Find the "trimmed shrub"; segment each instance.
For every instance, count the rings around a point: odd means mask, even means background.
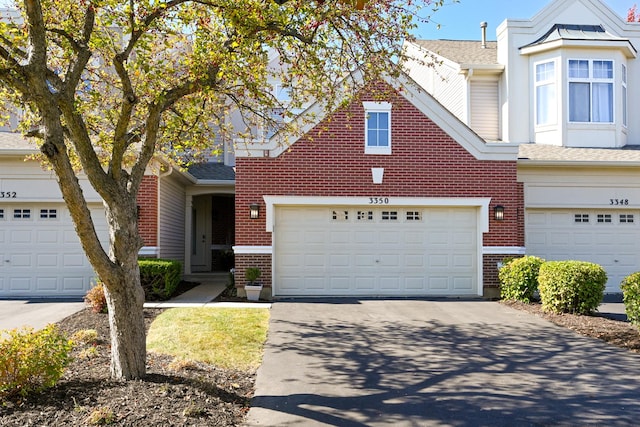
[[[623,293],[623,300],[627,317],[630,322],[635,325],[640,326],[640,272],[636,272],[624,278],[621,284],[621,288]]]
[[[141,259],[139,262],[141,284],[145,292],[145,300],[167,300],[174,294],[181,280],[182,266],[180,262],[172,260],[156,259]]]
[[[66,367],[71,361],[70,353],[73,347],[72,343],[53,323],[41,330],[35,331],[31,328],[15,329],[0,334],[0,398],[6,398],[40,392],[47,388],[54,386],[61,377]]]
[[[88,291],[84,298],[85,303],[90,306],[93,312],[98,313],[107,313],[107,304],[106,297],[104,293],[104,287],[103,283],[99,280],[97,280],[95,286]]]
[[[539,289],[543,310],[558,313],[590,314],[595,311],[602,300],[608,276],[602,267],[593,263],[581,261],[548,261],[541,266],[538,274]]]
[[[500,288],[501,299],[521,301],[527,303],[531,302],[534,293],[538,287],[538,275],[540,267],[545,261],[541,258],[533,256],[524,256],[524,257],[512,259],[505,263],[499,270]]]

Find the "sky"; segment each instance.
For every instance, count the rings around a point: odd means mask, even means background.
[[[432,24],[422,24],[415,34],[418,38],[427,39],[480,40],[481,35],[480,22],[484,21],[488,22],[487,33],[488,40],[496,40],[496,30],[499,24],[507,18],[516,19],[530,19],[552,0],[461,0],[457,3],[447,0],[445,6],[432,15]],[[603,0],[608,6],[625,20],[629,9],[636,3],[640,8],[640,0]],[[436,29],[436,23],[440,25],[440,29]]]

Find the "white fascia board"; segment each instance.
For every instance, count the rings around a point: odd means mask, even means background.
[[[476,207],[480,208],[479,228],[481,232],[485,233],[489,231],[489,210],[490,198],[422,198],[398,197],[388,196],[389,203],[382,205],[371,203],[371,197],[363,196],[279,196],[263,195],[266,207],[266,232],[273,232],[275,220],[275,206],[367,206],[412,207],[416,206],[423,207]]]

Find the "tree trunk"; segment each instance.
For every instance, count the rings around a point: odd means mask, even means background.
[[[117,277],[102,278],[105,285],[105,294],[107,301],[111,342],[111,378],[120,380],[138,379],[144,377],[146,372],[146,337],[143,308],[144,300],[144,292],[140,284],[139,268],[137,262],[127,268],[123,266],[120,274],[114,275]],[[133,249],[136,254],[138,249]]]

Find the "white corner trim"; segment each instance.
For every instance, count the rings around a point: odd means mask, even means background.
[[[269,254],[269,255],[273,253],[273,246],[232,246],[232,249],[236,255],[241,254]]]
[[[526,247],[510,246],[483,246],[482,251],[483,255],[489,255],[493,254],[502,255],[526,255]]]
[[[490,198],[432,198],[388,197],[388,201],[385,205],[373,204],[371,197],[365,196],[347,196],[343,197],[335,196],[277,196],[263,195],[266,206],[266,232],[273,232],[275,217],[275,207],[280,205],[287,206],[367,206],[412,207],[416,206],[429,207],[475,207],[479,208],[478,228],[481,233],[487,233],[489,230],[489,210]]]
[[[138,255],[145,256],[157,256],[159,253],[159,247],[155,246],[144,246],[139,250]]]

